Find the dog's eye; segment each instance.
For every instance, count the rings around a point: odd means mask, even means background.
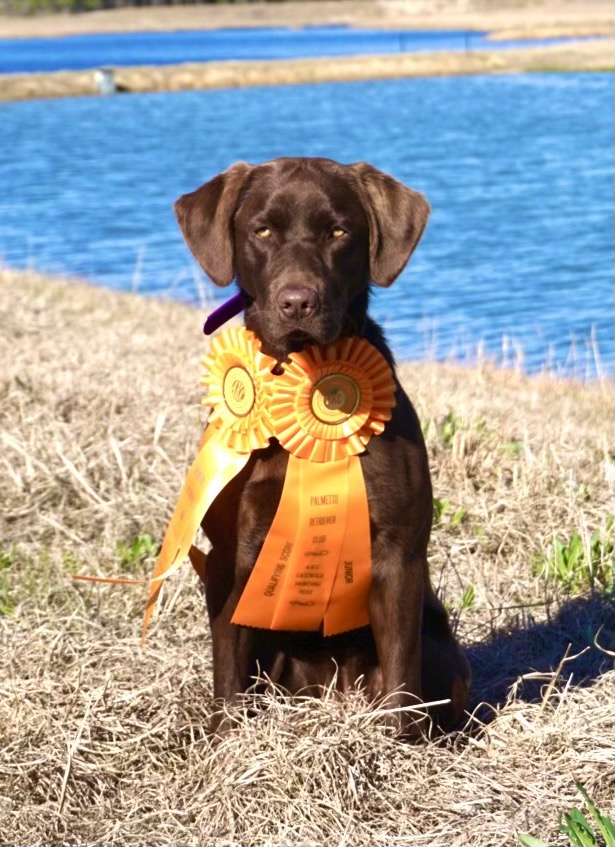
[[[333,226],[330,231],[330,236],[335,239],[338,239],[344,236],[346,232],[343,228],[338,226]]]
[[[272,233],[269,227],[265,226],[261,226],[255,230],[255,234],[260,238],[271,238]]]

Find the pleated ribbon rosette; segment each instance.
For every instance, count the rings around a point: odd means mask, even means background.
[[[288,468],[277,512],[231,621],[236,624],[278,630],[319,630],[329,635],[367,625],[371,554],[368,500],[359,457],[373,436],[381,434],[395,404],[395,386],[391,370],[383,356],[369,342],[354,336],[322,347],[313,346],[292,354],[279,375],[276,361],[261,352],[255,335],[244,328],[229,328],[217,336],[204,360],[201,383],[209,389],[203,404],[211,407],[208,426],[170,522],[150,584],[150,593],[143,625],[143,635],[155,607],[163,580],[177,569],[187,554],[200,573],[205,564],[204,557],[191,545],[199,525],[216,496],[245,465],[253,451],[267,446],[274,436],[289,454]]]

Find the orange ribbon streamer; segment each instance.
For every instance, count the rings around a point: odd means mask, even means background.
[[[364,626],[369,623],[367,603],[369,593],[371,553],[369,541],[369,516],[361,465],[357,456],[346,457],[331,463],[313,463],[290,456],[280,504],[262,549],[232,618],[234,624],[279,630],[317,631],[322,623],[325,636]],[[349,518],[353,520],[349,532]]]
[[[200,450],[187,475],[186,480],[165,535],[160,554],[150,581],[150,589],[142,626],[142,636],[144,640],[150,619],[156,607],[162,586],[162,581],[178,569],[188,554],[202,519],[217,496],[224,488],[243,468],[250,457],[250,453],[238,453],[222,444],[215,436],[218,431],[213,427],[207,430]]]
[[[324,620],[324,634],[329,635],[369,625],[368,599],[371,580],[371,547],[369,509],[360,460],[357,455],[348,458],[348,486],[349,494],[346,523],[342,550],[336,571],[335,578]]]

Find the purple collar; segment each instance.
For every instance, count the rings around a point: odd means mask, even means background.
[[[232,297],[212,312],[207,318],[204,324],[203,330],[204,334],[209,335],[216,331],[225,323],[240,313],[243,309],[243,300],[240,292]]]

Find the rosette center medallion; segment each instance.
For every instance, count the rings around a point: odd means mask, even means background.
[[[313,414],[320,422],[333,425],[339,425],[350,419],[359,407],[361,396],[360,388],[358,384],[352,377],[340,374],[331,374],[320,379],[315,385],[310,398],[310,406]]]
[[[256,397],[256,391],[252,378],[246,369],[240,366],[235,366],[230,368],[224,376],[223,385],[223,394],[224,400],[229,410],[237,417],[244,417],[250,413],[254,405]]]

